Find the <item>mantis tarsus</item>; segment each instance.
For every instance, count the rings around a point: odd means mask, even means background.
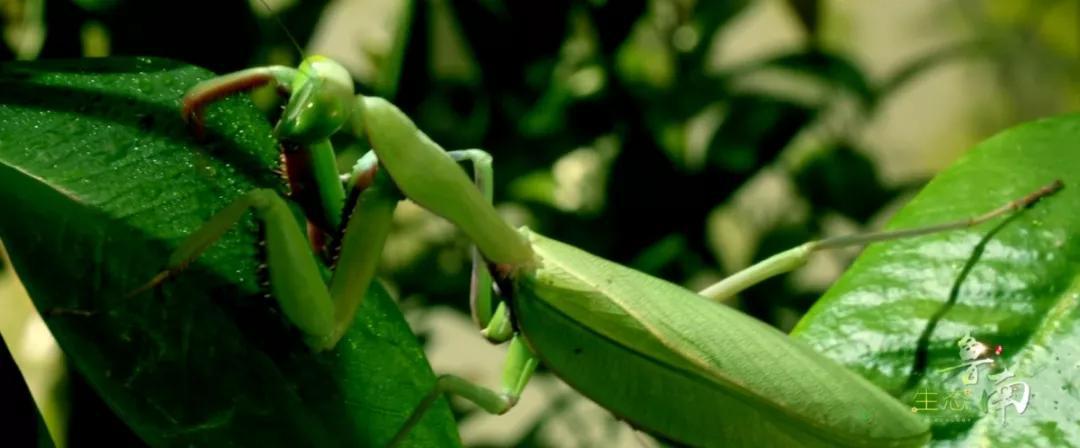
[[[296,69],[280,66],[253,68],[197,84],[185,97],[182,117],[201,129],[201,109],[219,97],[269,83],[290,94],[283,115],[273,130],[282,143],[292,198],[300,204],[309,223],[306,235],[282,198],[270,190],[254,190],[221,210],[177,248],[164,271],[138,291],[153,287],[182,270],[251,209],[264,227],[271,293],[288,319],[300,330],[313,350],[331,349],[349,326],[374,274],[396,203],[404,196],[457,225],[475,244],[470,300],[473,317],[487,339],[495,343],[510,342],[501,391],[493,391],[448,374],[440,377],[434,390],[417,407],[388,445],[400,444],[434,400],[446,392],[464,397],[491,413],[502,414],[513,407],[540,361],[573,387],[634,426],[672,441],[695,446],[733,445],[916,446],[929,440],[929,425],[879,388],[780,332],[733,309],[705,299],[728,297],[762,280],[801,266],[812,251],[972,226],[1030,205],[1063,186],[1056,181],[983,216],[922,228],[814,241],[774,256],[697,294],[526,230],[515,231],[492,208],[492,160],[483,150],[446,151],[422,133],[404,113],[384,99],[354,95],[350,76],[338,63],[315,55]],[[343,180],[339,175],[328,138],[342,129],[368,138],[373,149]],[[473,180],[458,164],[466,161],[472,163]],[[498,299],[492,295],[493,276],[504,296]]]

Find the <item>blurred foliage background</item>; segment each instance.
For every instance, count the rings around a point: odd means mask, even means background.
[[[0,0],[3,30],[0,60],[138,55],[178,58],[222,73],[254,65],[298,63],[301,56],[289,33],[306,54],[325,54],[348,65],[361,92],[388,97],[446,148],[481,147],[495,155],[498,206],[508,220],[668,280],[697,289],[768,255],[811,238],[879,226],[894,208],[971,144],[1017,122],[1073,110],[1080,104],[1080,0],[1005,2],[989,0],[724,0],[558,0],[542,2],[500,2],[496,0],[191,0],[183,2],[124,0]],[[484,345],[466,316],[468,245],[450,225],[413,206],[402,206],[385,255],[382,278],[397,294],[427,346],[435,368],[494,383],[499,371],[500,349]],[[61,357],[11,272],[0,269],[0,328],[60,445],[73,445],[104,437],[118,444],[138,444],[71,372],[64,373]],[[638,444],[630,430],[543,374],[509,417],[489,418],[462,404],[463,437],[469,445],[520,446]],[[855,254],[846,252],[821,255],[807,268],[751,289],[730,304],[787,331]],[[345,165],[367,148],[344,136],[336,142]],[[281,103],[271,91],[256,91],[255,101],[273,117]]]

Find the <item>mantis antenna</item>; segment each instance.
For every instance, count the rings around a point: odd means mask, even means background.
[[[306,53],[300,45],[294,35],[288,29],[280,18],[269,5],[266,0],[258,0],[265,8],[283,31],[291,43],[298,51],[302,59],[306,58]]]

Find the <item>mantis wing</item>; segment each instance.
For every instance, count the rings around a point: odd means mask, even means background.
[[[518,276],[513,306],[523,335],[545,364],[572,386],[631,424],[676,441],[697,446],[733,445],[762,446],[920,446],[930,438],[928,425],[881,389],[779,331],[733,309],[704,300],[688,290],[525,230],[539,261],[539,266]]]

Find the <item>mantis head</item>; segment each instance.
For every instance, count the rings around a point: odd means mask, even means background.
[[[353,81],[347,70],[338,63],[328,58],[316,55],[306,58],[299,68],[299,73],[294,79],[291,86],[291,94],[283,115],[274,130],[276,136],[289,140],[309,142],[327,138],[339,130],[348,121],[353,105]]]

